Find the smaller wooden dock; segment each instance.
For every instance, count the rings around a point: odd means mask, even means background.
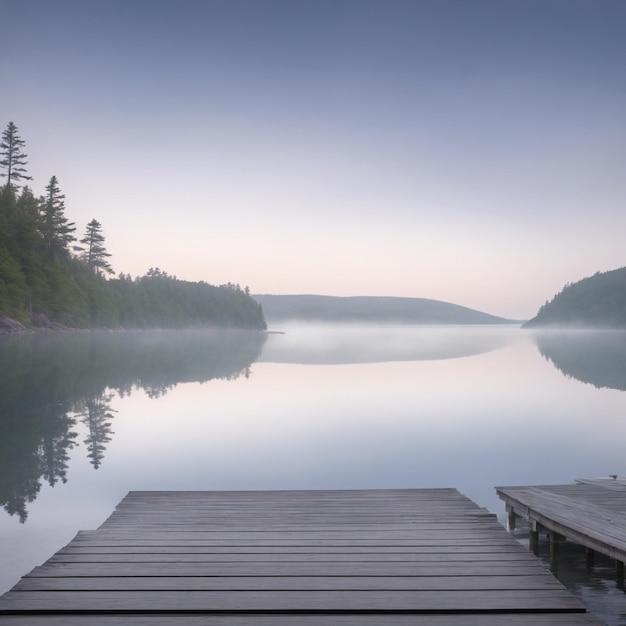
[[[595,479],[578,479],[575,484],[564,485],[496,487],[497,494],[506,504],[509,515],[509,524],[514,527],[515,515],[525,518],[530,524],[530,547],[536,555],[538,547],[538,533],[543,529],[550,534],[550,557],[554,568],[557,564],[558,544],[565,539],[587,547],[587,563],[592,566],[594,553],[598,552],[615,560],[617,586],[624,587],[624,564],[626,560],[626,479],[612,477]]]
[[[0,599],[0,626],[167,625],[198,626],[444,626],[496,626],[588,625],[599,623],[550,573],[545,566],[506,532],[493,515],[453,489],[418,490],[206,492],[130,492],[107,521],[96,531],[83,531],[44,564],[36,568]]]

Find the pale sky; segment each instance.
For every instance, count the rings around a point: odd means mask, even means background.
[[[40,196],[51,175],[56,175],[79,237],[92,217],[101,221],[114,271],[139,275],[156,266],[182,279],[248,285],[253,293],[400,296],[433,298],[508,317],[529,318],[566,283],[626,264],[626,1],[617,0],[0,0],[2,30],[0,127],[13,120],[26,144],[33,190]]]

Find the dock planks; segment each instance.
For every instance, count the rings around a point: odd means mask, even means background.
[[[10,626],[73,624],[111,625],[116,624],[171,624],[220,626],[349,625],[501,624],[524,626],[598,624],[546,569],[498,524],[496,517],[453,489],[413,490],[217,492],[130,492],[97,531],[83,531],[44,564],[36,568],[0,599],[0,624]]]
[[[495,488],[499,496],[506,504],[509,510],[531,522],[531,531],[535,532],[540,527],[567,539],[610,557],[621,563],[626,562],[626,481],[622,479],[579,479],[575,484],[538,486],[504,487]]]

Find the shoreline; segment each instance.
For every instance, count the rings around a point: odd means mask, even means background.
[[[213,326],[165,327],[157,327],[131,328],[119,327],[115,328],[105,327],[90,327],[86,328],[70,327],[64,325],[50,320],[44,316],[43,323],[29,327],[15,319],[5,315],[0,315],[0,336],[10,336],[53,333],[80,333],[103,332],[122,332],[155,331],[208,330],[234,330],[256,332],[260,332],[268,334],[278,331],[271,331],[266,329],[256,328]]]

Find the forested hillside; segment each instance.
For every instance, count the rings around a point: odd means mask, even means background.
[[[133,278],[122,273],[114,279],[101,223],[94,218],[87,225],[81,239],[76,233],[76,225],[65,215],[65,199],[55,175],[49,179],[43,196],[36,197],[27,183],[32,179],[27,173],[25,143],[20,137],[16,126],[11,121],[2,135],[0,146],[0,175],[7,180],[0,188],[0,318],[12,318],[27,326],[50,325],[50,321],[72,327],[135,328],[213,326],[264,329],[265,323],[260,305],[250,297],[247,289],[231,283],[219,286],[180,280],[156,268],[151,268],[144,276]]]
[[[267,321],[300,320],[338,322],[379,322],[409,324],[493,324],[514,323],[514,320],[498,317],[462,306],[436,300],[421,298],[381,297],[360,296],[356,297],[340,297],[313,295],[253,295],[263,308]]]
[[[542,306],[535,317],[526,323],[525,327],[565,326],[604,328],[626,328],[626,267],[614,270],[596,274],[572,284],[567,284],[553,299]]]

